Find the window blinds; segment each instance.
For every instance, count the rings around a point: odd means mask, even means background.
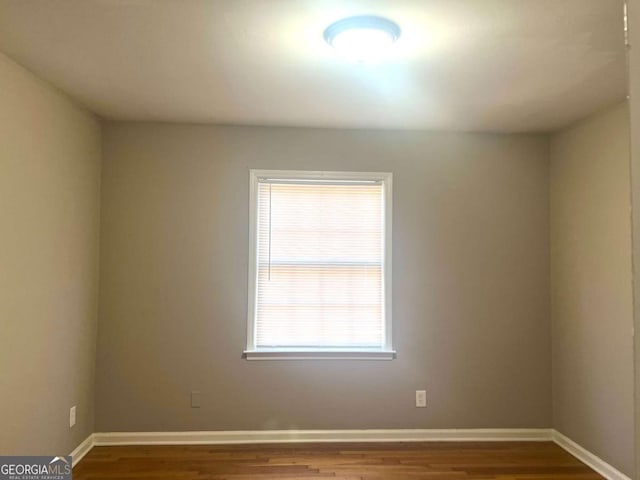
[[[288,348],[382,348],[385,342],[384,295],[384,187],[381,182],[284,180],[258,180],[257,218],[257,281],[255,323],[255,343],[257,348],[283,347]]]

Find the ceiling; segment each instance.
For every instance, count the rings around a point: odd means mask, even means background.
[[[112,119],[236,124],[371,128],[495,131],[545,131],[557,129],[626,97],[626,73],[621,0],[76,0],[0,0],[0,50],[104,117]],[[356,14],[380,14],[397,22],[403,31],[390,60],[365,66],[344,61],[322,39],[323,28],[337,19]]]

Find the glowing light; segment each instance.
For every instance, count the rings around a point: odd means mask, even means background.
[[[385,18],[373,16],[358,16],[343,19],[331,24],[324,32],[324,37],[327,43],[335,48],[341,55],[350,60],[360,62],[374,62],[380,60],[389,54],[393,45],[399,37],[401,33],[400,27],[395,23]]]

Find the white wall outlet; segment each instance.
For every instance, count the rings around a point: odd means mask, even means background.
[[[416,390],[415,395],[416,407],[422,408],[426,407],[426,391],[424,390]]]
[[[76,423],[76,406],[74,406],[70,408],[69,419],[69,425],[71,429]]]
[[[191,394],[191,408],[200,408],[201,406],[201,393],[198,391],[192,391]]]

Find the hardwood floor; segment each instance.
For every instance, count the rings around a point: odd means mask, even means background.
[[[446,480],[590,480],[603,478],[556,445],[550,442],[482,443],[462,443],[431,442],[427,443],[358,443],[197,446],[131,446],[95,447],[72,472],[75,480],[177,479],[182,480],[247,480],[266,479],[307,480],[316,479],[359,480],[441,479]]]

